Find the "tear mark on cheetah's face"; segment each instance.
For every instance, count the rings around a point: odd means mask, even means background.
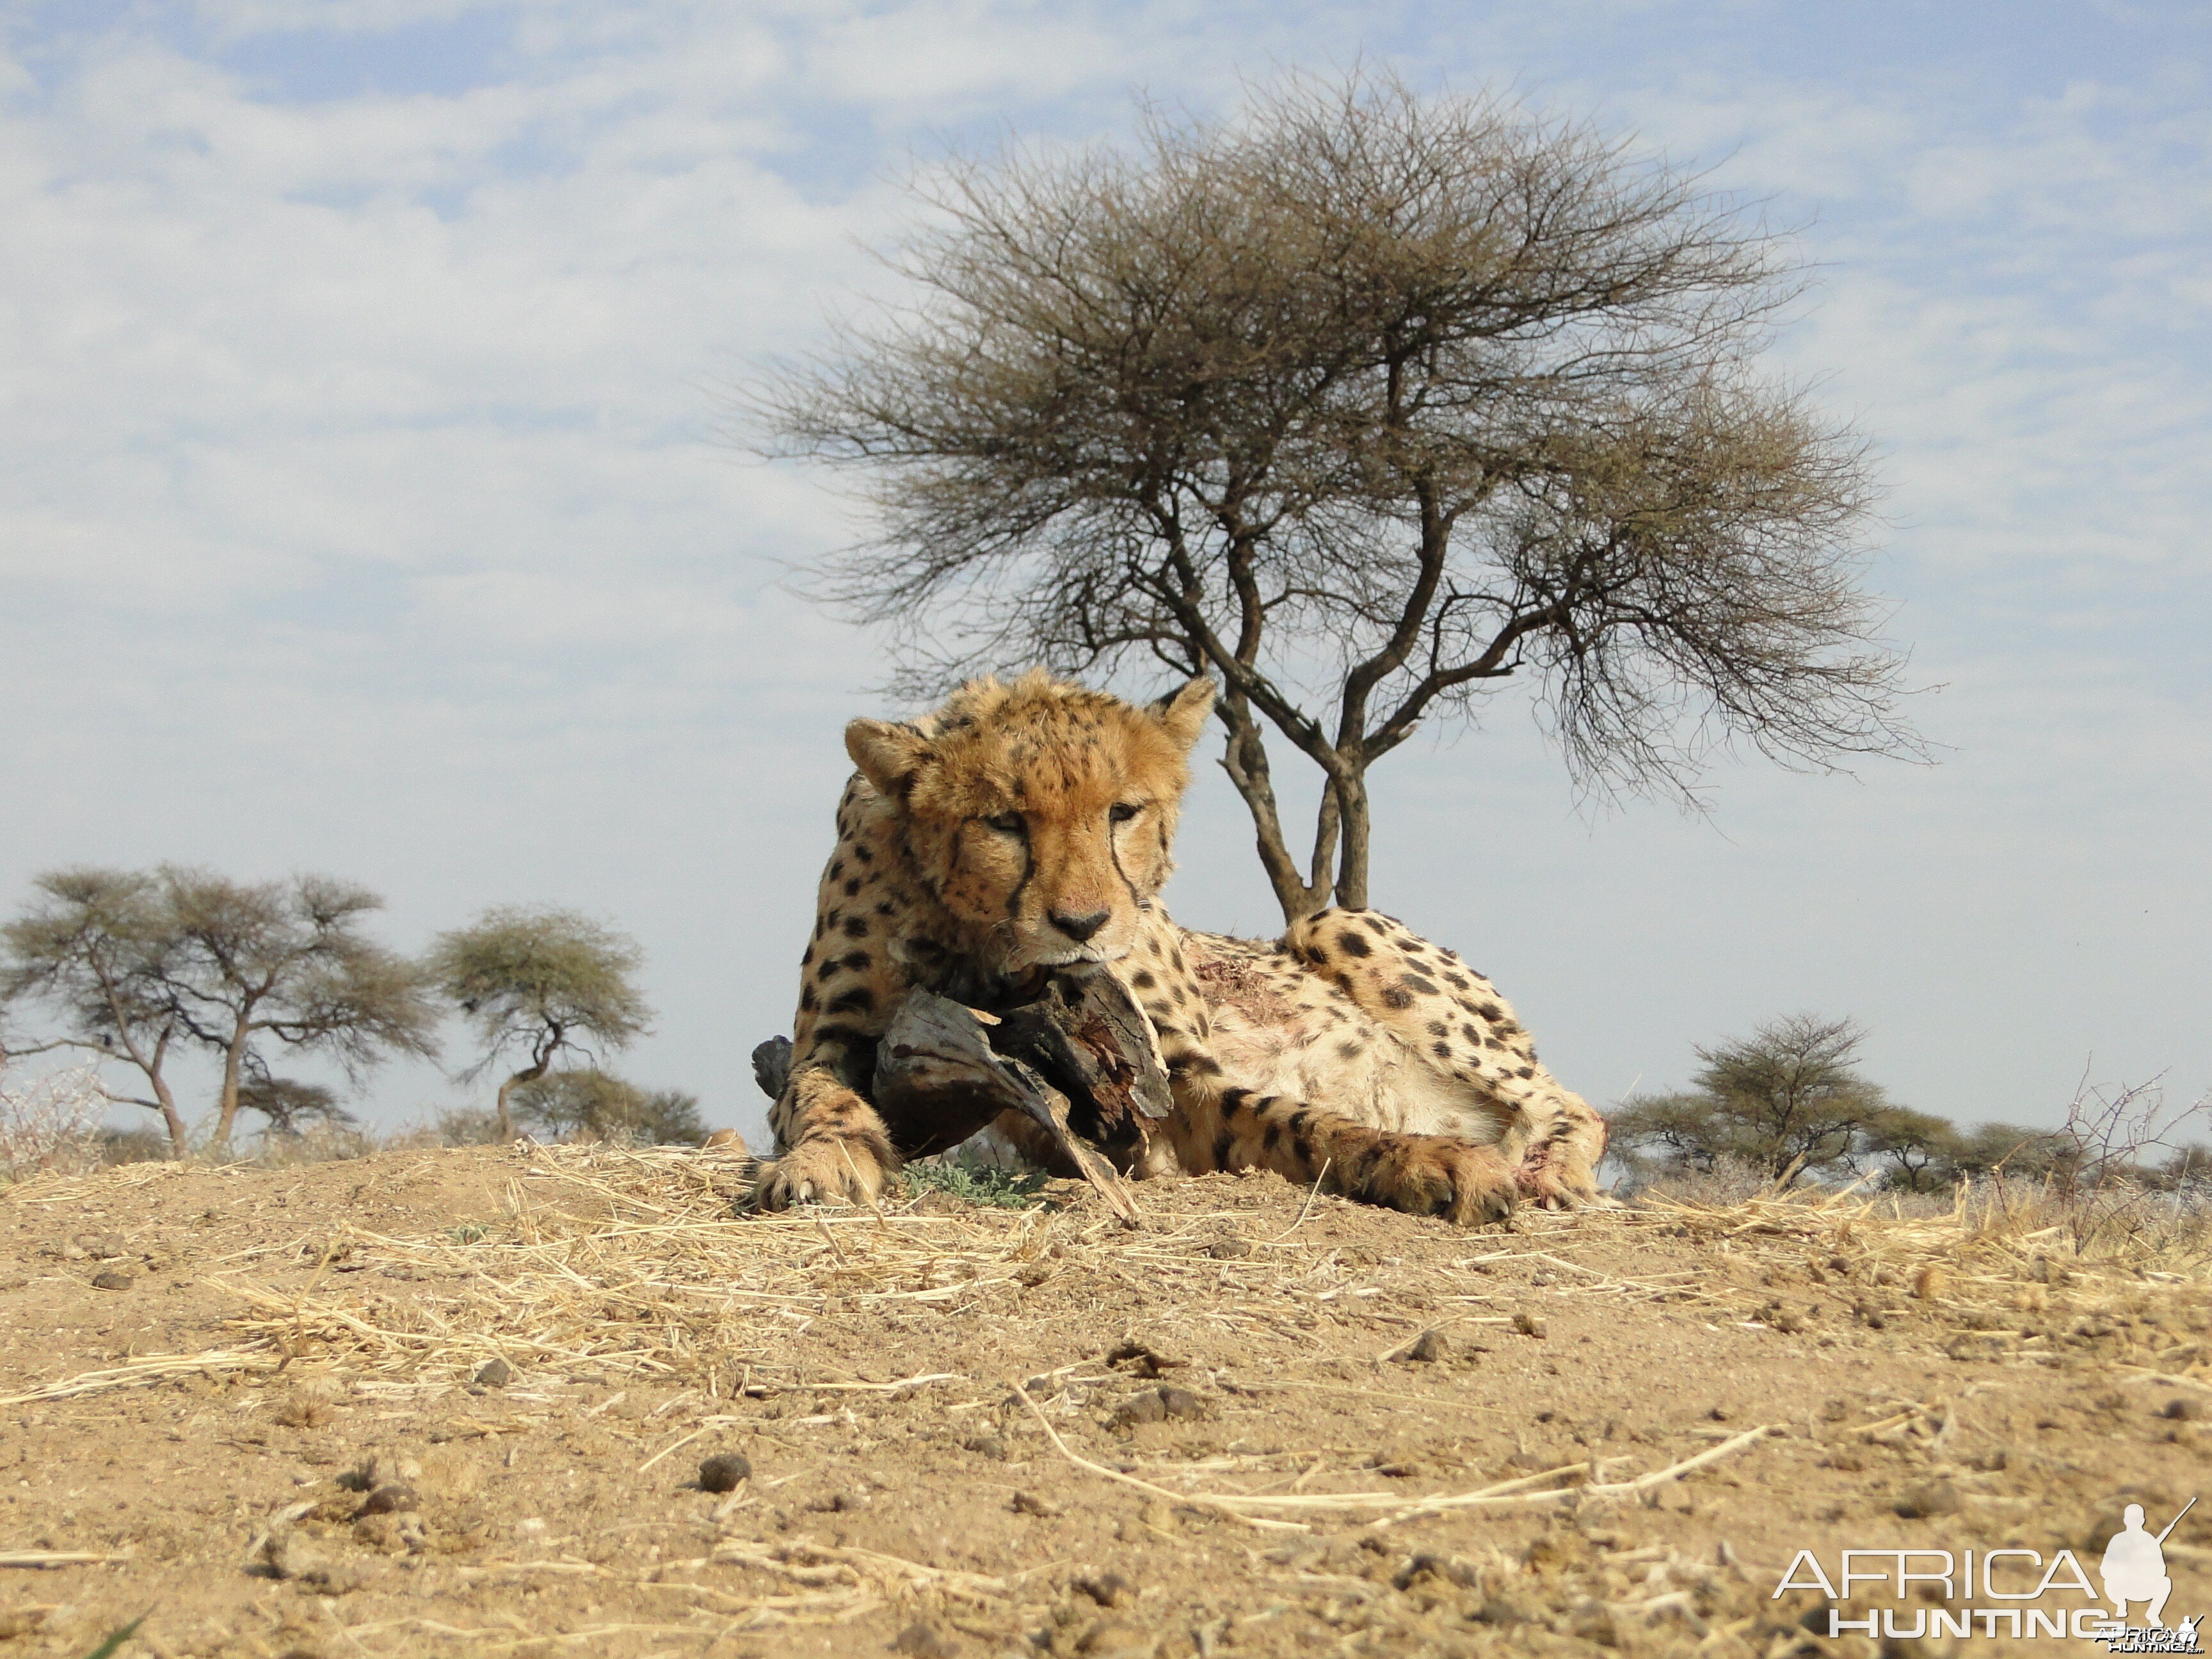
[[[1188,781],[1188,757],[1214,705],[1212,682],[1198,678],[1148,708],[1054,681],[1039,671],[1007,685],[989,680],[969,684],[934,715],[912,725],[855,720],[846,731],[847,751],[875,790],[895,807],[909,872],[963,933],[977,955],[1004,972],[1124,957],[1172,866],[1170,851],[1181,798]]]

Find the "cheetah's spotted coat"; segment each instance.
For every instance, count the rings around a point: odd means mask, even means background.
[[[758,1188],[763,1204],[872,1196],[899,1162],[884,1123],[864,1097],[888,1015],[908,988],[1092,963],[1121,976],[1152,1021],[1173,1087],[1174,1109],[1142,1174],[1262,1168],[1382,1205],[1471,1224],[1503,1217],[1520,1196],[1557,1206],[1591,1201],[1606,1130],[1596,1112],[1548,1075],[1508,1005],[1480,975],[1390,918],[1369,911],[1325,910],[1267,944],[1182,929],[1158,903],[1191,749],[1212,708],[1212,685],[1201,679],[1146,709],[1036,673],[1011,684],[987,680],[966,686],[934,714],[907,726],[856,720],[846,738],[859,771],[845,791],[803,970],[790,1079],[770,1115],[778,1156]],[[999,1125],[1018,1144],[1034,1144],[1027,1121],[1011,1113]]]

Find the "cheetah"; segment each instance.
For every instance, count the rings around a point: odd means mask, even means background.
[[[769,1209],[811,1200],[872,1200],[901,1158],[867,1097],[880,1034],[907,991],[1063,971],[1114,973],[1150,1020],[1171,1090],[1173,1108],[1136,1176],[1265,1170],[1358,1200],[1469,1226],[1503,1218],[1519,1200],[1565,1208],[1599,1202],[1594,1174],[1607,1142],[1603,1119],[1541,1067],[1528,1034],[1484,976],[1389,917],[1368,910],[1325,909],[1269,943],[1202,933],[1176,925],[1161,903],[1189,757],[1214,708],[1214,685],[1200,678],[1146,708],[1033,671],[1014,682],[971,681],[933,714],[910,723],[854,720],[845,743],[856,768],[836,811],[836,843],[821,881],[813,934],[804,952],[790,1073],[769,1116],[777,1155],[760,1170],[754,1201]],[[1034,1127],[1013,1112],[994,1126],[1015,1144],[1036,1150]]]

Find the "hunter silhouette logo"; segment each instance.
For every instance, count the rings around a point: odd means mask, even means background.
[[[2162,1627],[2160,1616],[2172,1591],[2172,1582],[2165,1569],[2162,1546],[2197,1500],[2195,1497],[2155,1538],[2143,1528],[2144,1510],[2141,1504],[2128,1504],[2124,1512],[2124,1530],[2112,1538],[2104,1553],[2100,1571],[2106,1594],[2121,1621],[2126,1621],[2130,1602],[2146,1601],[2145,1623],[2151,1627]]]

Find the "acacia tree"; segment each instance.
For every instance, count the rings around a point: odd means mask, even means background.
[[[431,1054],[436,1013],[412,964],[366,935],[362,919],[383,903],[364,888],[311,874],[270,884],[242,884],[206,871],[165,865],[150,873],[80,869],[50,873],[34,884],[45,898],[5,930],[11,961],[0,994],[38,996],[61,1006],[75,1030],[61,1041],[117,1054],[140,1069],[155,1098],[132,1102],[161,1111],[174,1149],[183,1150],[185,1131],[162,1069],[180,1042],[210,1052],[221,1067],[211,1146],[228,1146],[246,1087],[271,1082],[266,1051],[270,1044],[334,1060],[353,1082],[392,1053]]]
[[[631,979],[643,963],[643,953],[633,939],[580,915],[560,909],[504,907],[487,910],[473,926],[440,935],[429,957],[429,969],[442,991],[473,1024],[486,1052],[465,1077],[481,1077],[511,1054],[522,1061],[500,1085],[495,1103],[500,1139],[512,1139],[514,1131],[511,1097],[518,1087],[537,1082],[566,1058],[580,1059],[596,1067],[600,1051],[619,1051],[647,1030],[652,1012]]]
[[[335,1091],[325,1085],[283,1077],[265,1076],[246,1079],[239,1089],[240,1109],[264,1118],[269,1135],[282,1139],[302,1136],[310,1127],[319,1124],[336,1127],[350,1127],[356,1123],[352,1115],[341,1105]]]
[[[1808,1174],[1852,1163],[1877,1130],[1897,1115],[1881,1088],[1858,1073],[1854,1061],[1867,1034],[1854,1023],[1799,1014],[1758,1027],[1751,1037],[1695,1049],[1702,1065],[1689,1091],[1632,1100],[1608,1120],[1613,1143],[1626,1152],[1650,1147],[1689,1167],[1709,1170],[1725,1158],[1751,1165],[1785,1188]]]
[[[148,1095],[108,1095],[114,1103],[140,1106],[161,1115],[174,1156],[185,1152],[188,1131],[166,1072],[179,1024],[163,990],[174,967],[176,940],[166,921],[155,877],[141,873],[76,867],[43,873],[33,884],[38,897],[0,932],[7,954],[0,967],[0,1007],[20,1002],[43,1002],[58,1013],[69,1028],[62,1037],[14,1048],[20,1054],[66,1046],[125,1062],[140,1073]]]
[[[157,873],[164,917],[172,940],[173,966],[161,983],[164,1003],[181,1034],[216,1055],[222,1066],[212,1146],[219,1151],[228,1145],[246,1085],[271,1081],[265,1048],[270,1044],[333,1060],[354,1085],[390,1054],[433,1055],[437,1014],[418,967],[368,936],[362,918],[383,907],[383,900],[362,887],[327,877],[301,874],[277,883],[241,884],[204,871],[164,865]]]
[[[872,323],[842,324],[823,353],[780,368],[750,396],[765,451],[857,469],[881,532],[822,572],[822,597],[892,635],[906,693],[927,695],[969,673],[1040,660],[1068,674],[1210,673],[1219,682],[1226,771],[1251,811],[1261,860],[1287,918],[1369,899],[1370,769],[1432,720],[1475,720],[1507,683],[1525,683],[1579,786],[1697,798],[1697,777],[1713,746],[1738,738],[1780,761],[1818,764],[1916,746],[1896,710],[1900,659],[1880,642],[1855,539],[1873,495],[1863,443],[1755,366],[1778,311],[1799,292],[1786,246],[1686,176],[1576,127],[1481,100],[1421,98],[1398,82],[1360,73],[1338,87],[1294,80],[1226,125],[1146,119],[1139,150],[957,161],[919,191],[930,213],[896,256],[914,298]],[[1319,768],[1322,787],[1308,854],[1294,855],[1271,775],[1275,738]]]
[[[2039,1129],[1998,1121],[1989,1121],[1963,1132],[1950,1155],[1951,1167],[1959,1174],[1975,1177],[2001,1175],[2033,1180],[2047,1178],[2070,1159],[2075,1149],[2061,1131]]]
[[[599,1139],[626,1134],[648,1143],[698,1145],[706,1133],[696,1096],[678,1090],[646,1091],[628,1080],[593,1067],[553,1072],[515,1089],[512,1103],[517,1117],[553,1137],[580,1135]]]
[[[1938,1189],[1956,1178],[1956,1160],[1963,1142],[1956,1127],[1948,1119],[1908,1108],[1892,1106],[1872,1117],[1863,1132],[1864,1150],[1886,1160],[1885,1185],[1893,1189],[1917,1193]]]

